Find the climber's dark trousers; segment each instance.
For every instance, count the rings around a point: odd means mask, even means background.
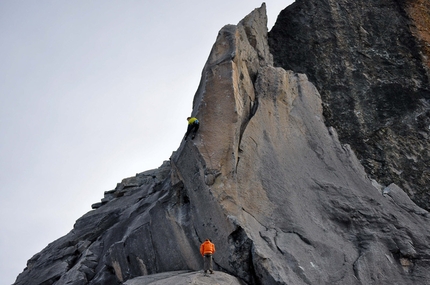
[[[185,135],[185,139],[187,139],[187,138],[191,132],[193,132],[193,136],[194,136],[196,132],[197,132],[199,128],[199,124],[193,123],[194,124],[189,124],[187,130],[187,131]]]
[[[205,254],[203,258],[204,260],[204,271],[206,272],[208,269],[211,273],[213,271],[212,256],[212,254]]]

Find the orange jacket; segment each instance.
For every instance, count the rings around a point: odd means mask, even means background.
[[[201,244],[200,248],[200,252],[203,257],[206,254],[211,254],[215,253],[215,245],[208,240],[207,240]]]

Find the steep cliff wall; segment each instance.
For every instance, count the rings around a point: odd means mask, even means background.
[[[202,278],[199,245],[206,238],[211,238],[217,248],[214,259],[216,271],[212,281],[222,284],[425,284],[430,278],[430,215],[411,201],[399,187],[393,184],[385,188],[369,179],[349,146],[340,143],[335,129],[326,127],[323,118],[322,102],[318,91],[305,75],[275,67],[268,48],[265,5],[244,18],[238,25],[227,25],[220,31],[203,71],[200,85],[195,95],[192,114],[200,119],[201,126],[195,140],[185,141],[159,169],[147,171],[123,180],[114,190],[106,192],[102,202],[94,205],[95,209],[79,219],[70,233],[56,241],[29,260],[27,268],[19,275],[15,284],[176,284],[187,284]]]
[[[430,2],[425,0],[415,0],[411,1],[406,1],[406,5],[403,6],[408,16],[412,22],[410,25],[411,32],[417,40],[420,51],[423,55],[423,60],[429,69],[430,67]]]
[[[429,66],[430,52],[430,1],[414,0],[392,0],[358,1],[342,0],[338,1],[324,0],[297,0],[294,4],[282,11],[270,33],[269,41],[276,65],[299,72],[306,73],[320,92],[324,103],[324,114],[327,125],[336,127],[342,142],[350,144],[369,174],[383,184],[397,183],[405,189],[416,203],[430,210],[430,101]]]

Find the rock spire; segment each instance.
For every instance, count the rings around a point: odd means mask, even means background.
[[[202,79],[194,98],[192,115],[198,117],[201,125],[195,140],[182,141],[180,146],[160,168],[144,172],[123,180],[114,190],[106,192],[102,202],[94,205],[95,209],[79,219],[70,233],[52,243],[29,260],[27,267],[17,278],[16,285],[25,284],[186,284],[201,278],[202,262],[198,246],[208,237],[216,244],[214,281],[221,284],[425,284],[430,278],[429,213],[414,204],[397,184],[383,187],[369,178],[349,145],[340,143],[335,128],[325,126],[321,98],[318,91],[305,75],[274,66],[269,50],[266,12],[264,4],[235,25],[227,25],[221,29],[202,73]]]

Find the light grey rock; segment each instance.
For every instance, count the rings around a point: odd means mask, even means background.
[[[222,272],[216,272],[213,274],[204,274],[201,270],[200,272],[180,271],[174,272],[168,272],[135,278],[127,281],[123,285],[186,285],[190,284],[209,285],[213,284],[234,285],[242,285],[243,283],[235,277]]]
[[[141,284],[146,281],[155,284],[178,284],[208,280],[198,272],[203,266],[198,246],[208,237],[215,243],[214,267],[218,284],[308,284],[391,284],[426,284],[430,278],[430,218],[410,201],[402,201],[402,191],[392,185],[384,196],[374,185],[350,147],[340,143],[335,129],[325,127],[320,94],[306,76],[274,66],[268,49],[265,4],[237,24],[225,26],[219,34],[202,73],[202,79],[194,98],[192,114],[199,118],[201,124],[197,137],[191,141],[183,141],[164,166],[123,180],[114,190],[115,198],[78,219],[72,231],[49,246],[30,260],[26,269],[19,275],[15,284],[64,284]]]
[[[393,183],[394,184],[391,184],[383,190],[383,194],[391,198],[393,202],[394,203],[403,209],[409,212],[411,212],[418,215],[422,215],[426,217],[430,217],[428,212],[425,210],[417,206],[404,191],[400,187]]]
[[[415,202],[430,211],[430,174],[429,170],[430,154],[430,80],[430,33],[428,28],[430,20],[430,2],[426,0],[400,1],[396,0],[340,0],[336,1],[324,0],[296,0],[293,4],[282,11],[270,33],[269,41],[276,65],[288,70],[307,74],[322,96],[324,109],[324,118],[327,124],[336,128],[342,142],[350,144],[365,167],[368,174],[380,183],[386,185],[395,183],[404,189]]]

